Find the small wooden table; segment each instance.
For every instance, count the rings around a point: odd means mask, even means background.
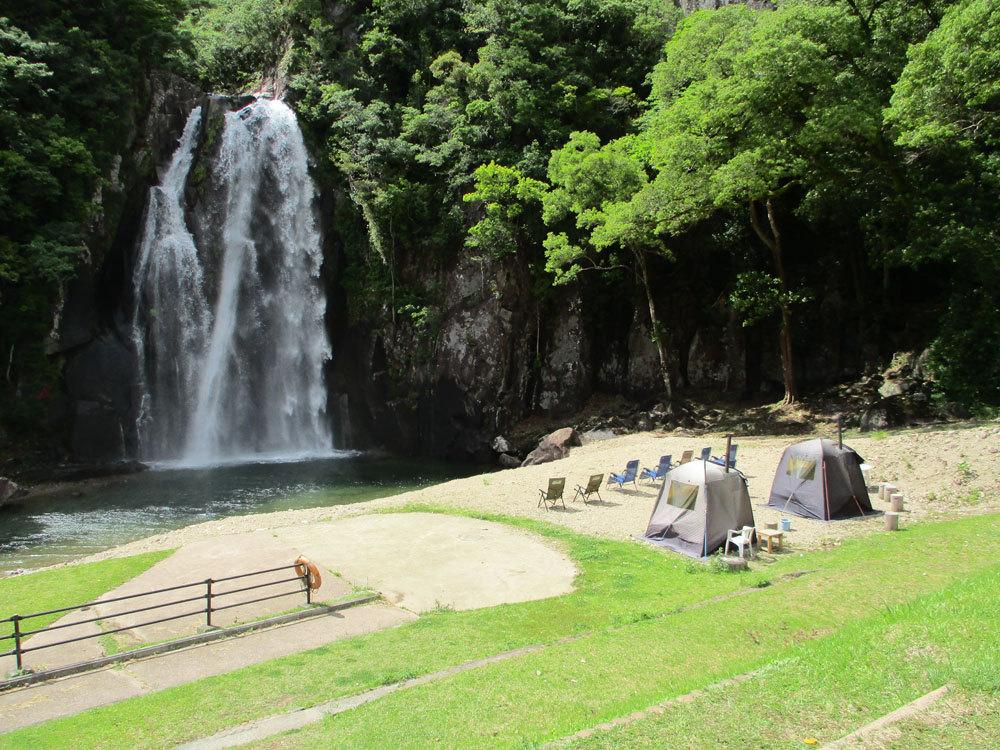
[[[756,532],[762,544],[766,539],[766,549],[768,553],[772,553],[772,543],[776,541],[776,550],[780,551],[782,547],[782,536],[783,532],[775,530],[763,530],[757,529]]]

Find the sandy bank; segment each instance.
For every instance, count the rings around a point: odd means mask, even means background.
[[[601,489],[603,502],[587,504],[572,501],[572,486],[585,483],[590,474],[622,470],[628,460],[638,458],[642,467],[654,467],[662,454],[680,455],[684,450],[711,446],[716,456],[725,449],[725,436],[646,432],[587,442],[560,461],[458,479],[412,492],[358,504],[232,517],[211,521],[140,540],[91,556],[87,560],[130,555],[150,550],[172,548],[200,539],[350,517],[416,504],[543,519],[583,534],[624,540],[644,531],[656,497],[657,487],[640,483],[638,489]],[[908,497],[902,525],[1000,511],[1000,425],[984,424],[913,429],[886,434],[852,435],[844,439],[873,467],[870,482],[891,481]],[[779,519],[778,511],[763,508],[782,449],[799,438],[779,437],[736,437],[739,447],[738,466],[747,477],[757,526]],[[789,550],[813,549],[851,537],[884,531],[879,516],[827,523],[792,517],[792,531],[785,535]],[[555,475],[567,478],[567,509],[544,510],[538,506],[538,491]],[[882,511],[888,507],[872,494],[872,506]]]

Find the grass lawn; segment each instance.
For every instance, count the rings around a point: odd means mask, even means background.
[[[941,685],[952,685],[952,692],[929,710],[883,730],[853,747],[888,748],[983,748],[995,746],[1000,734],[1000,602],[994,595],[1000,585],[1000,567],[994,567],[938,591],[849,623],[830,636],[800,644],[757,670],[750,679],[733,686],[714,686],[692,704],[669,702],[662,714],[566,744],[574,749],[637,748],[783,748],[802,747],[810,737],[824,744],[846,735]]]
[[[522,646],[549,643],[548,648],[395,693],[295,733],[263,741],[259,747],[534,747],[700,688],[707,693],[690,704],[669,704],[662,715],[572,742],[580,747],[801,747],[805,735],[831,741],[948,681],[955,681],[958,705],[994,705],[999,685],[996,670],[984,669],[974,679],[964,652],[997,664],[997,609],[983,593],[998,585],[996,516],[909,528],[894,534],[882,533],[822,552],[783,555],[763,573],[716,574],[679,556],[635,543],[591,539],[542,522],[490,517],[541,533],[565,547],[580,567],[576,591],[563,597],[468,612],[439,611],[408,625],[356,638],[1,736],[0,747],[118,747],[126,736],[129,746],[160,748],[211,734],[218,729],[299,706],[307,706]],[[722,679],[750,672],[755,676],[735,687],[713,688]],[[954,732],[977,731],[958,722]],[[582,636],[570,642],[556,642],[573,633]],[[931,668],[945,654],[944,668]],[[785,573],[812,571],[789,579]]]
[[[17,614],[22,615],[91,602],[107,591],[113,589],[143,572],[172,553],[172,551],[158,551],[132,557],[106,560],[84,565],[66,566],[31,574],[0,578],[0,619]],[[30,619],[22,628],[38,629],[47,625],[59,618],[61,613]],[[8,635],[13,632],[10,623],[4,623],[0,628],[0,635]],[[4,641],[0,651],[11,650],[6,646]]]

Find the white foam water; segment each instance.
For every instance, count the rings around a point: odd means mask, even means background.
[[[242,110],[226,113],[216,157],[200,158],[197,152],[202,115],[200,108],[192,110],[175,154],[158,187],[151,189],[145,226],[133,278],[136,296],[133,330],[140,372],[137,428],[140,459],[194,466],[333,455],[323,368],[332,355],[324,323],[326,300],[319,276],[322,259],[322,243],[315,215],[315,190],[308,172],[307,152],[293,112],[281,102],[260,99]],[[196,193],[195,208],[185,214],[186,194]]]

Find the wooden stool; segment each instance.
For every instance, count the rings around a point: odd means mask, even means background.
[[[763,543],[766,539],[766,549],[768,553],[772,553],[772,543],[776,541],[776,550],[780,551],[782,547],[782,532],[774,530],[760,530],[758,529],[756,533]]]

